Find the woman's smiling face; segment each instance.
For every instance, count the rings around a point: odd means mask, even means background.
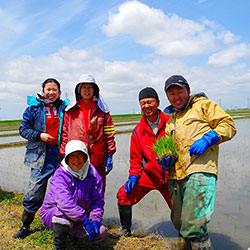
[[[46,83],[43,90],[44,96],[44,98],[49,100],[53,102],[57,100],[59,96],[59,89],[57,85],[57,84],[52,81],[47,83]]]
[[[74,170],[80,170],[83,166],[86,160],[86,155],[81,151],[77,151],[70,153],[67,157],[67,161],[69,166]]]

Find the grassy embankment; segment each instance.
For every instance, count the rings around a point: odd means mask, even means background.
[[[127,126],[133,125],[134,126],[138,123],[142,115],[140,114],[126,114],[124,115],[112,115],[112,118],[115,124],[115,127],[118,127],[126,125]],[[7,120],[3,121],[0,121],[0,132],[11,131],[18,131],[15,133],[7,134],[9,133],[3,134],[5,133],[0,134],[0,138],[2,137],[19,136],[18,129],[21,122],[21,120]],[[20,142],[15,142],[0,144],[0,148],[13,147],[23,146],[26,145],[26,141],[18,141]],[[131,129],[124,129],[126,130],[122,130],[116,131],[116,134],[129,133],[131,132]],[[126,124],[123,123],[125,122]]]
[[[119,115],[112,115],[112,118],[115,124],[115,127],[128,126],[134,126],[138,123],[141,118],[142,114],[123,114]],[[6,120],[4,121],[0,121],[0,132],[9,131],[17,131],[20,124],[22,120]],[[233,116],[235,120],[236,119],[250,118],[250,109],[244,109],[240,110],[226,110],[226,112]],[[26,145],[26,141],[21,141],[19,142],[14,142],[10,143],[0,144],[0,148],[23,146]],[[117,136],[118,134],[127,133],[131,133],[132,129],[126,129],[122,130],[117,130],[116,132]],[[0,137],[18,136],[20,134],[17,132],[16,133],[8,134],[0,134]]]
[[[5,192],[0,189],[0,226],[1,224],[0,233],[0,248],[6,250],[12,249],[27,250],[33,249],[34,250],[48,249],[49,250],[53,249],[53,232],[45,227],[43,225],[39,216],[38,212],[31,226],[32,234],[23,240],[17,239],[13,239],[12,235],[19,230],[21,223],[22,203],[23,195],[10,192]],[[131,250],[129,249],[138,250],[171,250],[174,246],[173,242],[158,235],[151,234],[149,235],[140,235],[127,238],[126,237],[122,237],[116,240],[109,237],[112,234],[116,233],[119,229],[118,227],[111,223],[106,225],[109,229],[107,238],[103,241],[99,243],[90,243],[85,240],[80,240],[76,243],[67,238],[67,245],[69,250],[87,249],[106,250]]]
[[[142,116],[142,114],[125,114],[123,115],[112,115],[112,118],[114,122],[116,127],[125,125],[121,123],[127,122],[126,123],[126,125],[136,125]],[[7,131],[18,130],[18,128],[21,122],[21,120],[2,120],[4,121],[0,121],[0,131]]]
[[[224,110],[229,114],[231,115],[236,114],[249,114],[250,113],[250,109],[240,109],[236,110]]]
[[[133,125],[137,123],[140,119],[142,115],[143,114],[123,114],[119,115],[112,115],[112,118],[115,124],[115,126],[123,126],[125,125],[120,123],[125,122],[126,122],[126,125]],[[18,128],[21,122],[21,120],[3,120],[5,121],[0,121],[0,131],[7,131],[19,129]],[[242,109],[240,110],[226,110],[227,113],[231,115],[238,115],[242,114],[243,116],[244,114],[246,115],[250,114],[250,109]]]

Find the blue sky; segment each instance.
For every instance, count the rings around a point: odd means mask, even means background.
[[[237,1],[219,0],[179,0],[129,1],[109,0],[105,1],[97,0],[93,1],[77,0],[66,1],[53,0],[49,1],[33,0],[12,0],[8,1],[0,0],[0,120],[9,119],[21,119],[25,108],[27,95],[35,95],[40,90],[41,84],[46,78],[51,77],[57,78],[62,86],[62,98],[73,96],[74,88],[82,74],[93,74],[101,90],[102,95],[108,104],[112,114],[134,113],[140,110],[138,103],[138,93],[143,87],[152,86],[159,92],[162,108],[169,104],[163,90],[165,79],[174,74],[182,74],[190,84],[192,93],[205,92],[209,98],[220,104],[225,109],[247,107],[249,102],[250,94],[250,37],[249,32],[250,17],[249,13],[250,1],[246,0]]]

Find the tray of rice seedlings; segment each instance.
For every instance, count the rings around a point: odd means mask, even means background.
[[[153,150],[158,157],[160,161],[164,155],[166,157],[169,156],[175,156],[177,159],[178,155],[174,141],[174,138],[171,136],[164,136],[159,139],[156,140],[152,147]]]

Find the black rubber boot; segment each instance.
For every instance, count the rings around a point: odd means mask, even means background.
[[[115,239],[120,237],[122,236],[129,237],[131,236],[131,232],[132,216],[132,207],[127,205],[122,205],[118,204],[119,213],[120,217],[120,221],[122,226],[122,229],[116,234],[111,235],[110,237]]]
[[[66,248],[66,243],[68,234],[70,229],[69,226],[63,225],[56,223],[53,224],[54,240],[54,250],[65,250]]]
[[[24,209],[22,216],[22,220],[23,224],[21,228],[17,233],[13,235],[13,238],[17,238],[22,239],[26,238],[30,233],[30,225],[34,219],[35,215],[35,213],[31,213],[25,210]]]
[[[180,250],[189,250],[193,249],[191,247],[191,243],[189,239],[187,238],[185,238],[179,233],[177,244],[177,249]]]
[[[192,238],[191,241],[192,250],[213,250],[213,247],[209,237],[207,233],[206,235],[200,238]]]

